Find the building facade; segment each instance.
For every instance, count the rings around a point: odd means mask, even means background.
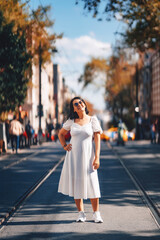
[[[54,97],[55,115],[55,124],[61,124],[63,121],[63,110],[65,98],[65,89],[64,78],[63,80],[62,75],[60,70],[60,66],[58,64],[54,64],[53,67],[53,74],[54,92]]]
[[[151,96],[152,108],[151,113],[153,117],[160,117],[160,52],[158,49],[152,56],[151,62],[152,70],[152,79],[151,94],[152,98]]]
[[[139,79],[139,107],[140,115],[142,119],[150,119],[151,117],[151,86],[152,82],[151,65],[151,58],[152,54],[150,53],[148,53],[143,56],[143,65],[140,70]]]
[[[43,113],[41,117],[41,124],[42,132],[45,132],[46,128],[46,124],[54,120],[55,116],[54,97],[53,73],[53,63],[51,62],[45,65],[42,69],[41,74],[41,103],[43,107]],[[24,104],[21,109],[27,113],[27,115],[24,120],[24,124],[25,126],[29,119],[31,121],[30,122],[35,131],[35,133],[38,133],[39,127],[39,112],[38,114],[39,108],[39,82],[40,84],[39,77],[39,68],[37,65],[33,65],[32,68],[32,76],[29,83],[27,92],[27,96]]]

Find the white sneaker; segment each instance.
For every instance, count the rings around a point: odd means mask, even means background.
[[[102,219],[99,211],[97,211],[93,213],[93,219],[95,223],[103,223],[103,219]]]
[[[80,211],[77,219],[76,222],[85,222],[86,220],[86,214],[82,211]]]

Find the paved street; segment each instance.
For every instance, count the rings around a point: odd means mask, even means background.
[[[102,142],[101,159],[101,166],[99,170],[99,175],[102,197],[100,201],[100,208],[104,222],[103,224],[95,224],[92,220],[92,212],[91,205],[89,200],[85,201],[85,209],[87,216],[87,223],[76,223],[77,213],[73,199],[57,193],[57,188],[62,165],[59,166],[34,193],[30,196],[10,219],[7,224],[0,230],[0,239],[18,239],[22,240],[35,239],[87,239],[127,240],[132,239],[139,240],[160,239],[160,231],[149,209],[139,195],[132,181],[127,174],[117,157],[110,148],[107,147],[107,144]],[[8,206],[10,207],[16,201],[19,194],[23,194],[47,169],[52,167],[64,154],[59,143],[47,143],[40,148],[38,153],[23,161],[5,170],[1,170],[0,178],[0,194],[4,196],[1,200],[1,214],[4,213]],[[153,192],[155,191],[160,194],[157,186],[158,174],[151,176],[158,167],[158,158],[155,160],[154,155],[159,156],[158,150],[151,153],[147,152],[148,158],[144,155],[148,148],[148,145],[145,149],[135,142],[124,147],[114,147],[130,168],[136,172],[140,179],[154,179],[154,187]],[[142,171],[144,167],[143,162],[149,163],[145,167],[150,173],[150,178],[146,178],[147,174]],[[153,162],[157,160],[157,163],[151,167]],[[5,202],[5,208],[2,206]],[[149,171],[148,167],[153,170]],[[152,184],[149,185],[151,190]],[[140,155],[141,159],[137,159]]]
[[[64,155],[64,151],[63,151],[59,144],[50,144],[44,143],[41,147],[39,146],[28,149],[21,150],[21,153],[13,155],[9,155],[6,159],[6,157],[1,159],[4,159],[0,161],[0,196],[2,196],[0,199],[0,220],[5,215],[8,210],[10,211],[17,202],[38,180],[45,172],[57,163],[58,160]]]
[[[158,210],[160,216],[160,188],[159,184],[160,180],[160,145],[158,144],[150,144],[150,141],[146,141],[144,140],[142,141],[132,142],[128,142],[125,147],[118,146],[118,148],[113,142],[112,146],[113,146],[115,151],[120,157],[129,170],[134,174],[149,196],[156,206]]]

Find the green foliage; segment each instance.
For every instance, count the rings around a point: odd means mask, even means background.
[[[13,30],[13,32],[16,32],[18,28],[19,33],[24,32],[24,30],[26,34],[27,50],[32,56],[33,58],[33,63],[38,64],[39,58],[40,46],[41,44],[41,56],[42,64],[46,64],[45,63],[50,61],[51,59],[52,50],[55,49],[55,45],[56,39],[61,38],[62,38],[62,34],[57,35],[56,33],[51,34],[51,32],[49,28],[53,26],[55,22],[50,20],[47,15],[50,9],[50,6],[46,6],[44,7],[40,6],[36,9],[33,11],[30,7],[28,8],[29,4],[27,2],[23,3],[22,4],[22,0],[0,0],[0,10],[2,11],[7,23],[14,23]]]
[[[113,116],[117,119],[122,119],[125,124],[126,124],[128,129],[133,129],[135,123],[134,122],[134,100],[133,102],[131,91],[134,89],[132,89],[130,84],[128,85],[126,85],[125,88],[121,89],[119,93],[113,97],[112,94],[112,93],[109,88],[107,90],[106,88],[106,93],[107,107],[113,114]]]
[[[27,1],[23,4],[21,0],[0,0],[0,113],[4,111],[14,110],[18,105],[22,104],[26,96],[27,92],[27,88],[28,78],[32,75],[31,68],[31,59],[33,64],[38,64],[39,60],[40,50],[41,52],[41,60],[42,64],[44,64],[49,61],[50,61],[52,52],[51,52],[55,47],[55,42],[57,38],[61,38],[63,35],[50,34],[46,29],[53,26],[54,22],[50,21],[47,16],[47,12],[49,11],[49,7],[44,7],[40,6],[36,10],[29,13],[27,9]]]
[[[79,82],[83,82],[83,87],[85,88],[88,84],[93,83],[94,78],[95,78],[101,73],[105,73],[106,75],[107,69],[107,64],[105,59],[96,58],[92,58],[91,61],[86,64],[84,68],[84,74],[80,76],[79,81]]]
[[[132,73],[135,67],[131,65],[130,65],[123,59],[123,55],[119,55],[121,56],[113,56],[109,59],[108,64],[108,72],[106,84],[106,96],[107,108],[112,112],[114,117],[117,119],[122,119],[130,129],[134,127],[134,120],[133,122],[134,116],[134,91]]]
[[[47,14],[50,9],[49,5],[45,7],[40,6],[34,11],[32,11],[31,18],[28,25],[29,29],[27,37],[32,39],[32,44],[30,44],[29,48],[28,48],[31,53],[33,57],[33,61],[36,65],[39,61],[39,55],[41,50],[41,55],[42,65],[51,60],[51,56],[53,53],[54,48],[55,50],[55,44],[56,40],[62,38],[62,34],[56,35],[58,34],[49,34],[47,30],[49,28],[54,25],[54,21],[49,20],[47,16]]]
[[[80,1],[84,2],[84,8],[88,11],[93,13],[93,17],[101,17],[105,16],[107,20],[111,20],[112,17],[117,18],[125,22],[129,26],[126,32],[122,34],[124,37],[126,43],[130,46],[137,48],[141,51],[146,51],[144,50],[150,48],[154,49],[158,46],[160,37],[160,1],[158,0],[105,0],[105,6],[103,10],[99,10],[102,5],[102,0],[77,0],[76,3],[80,2]]]
[[[130,65],[123,59],[123,55],[119,55],[115,56],[113,55],[107,61],[103,59],[98,59],[92,58],[90,62],[87,63],[84,69],[84,73],[81,77],[81,81],[83,81],[85,88],[89,84],[93,84],[94,81],[98,74],[105,73],[106,75],[105,89],[106,91],[105,97],[107,109],[111,111],[114,117],[117,119],[121,118],[126,124],[129,129],[132,129],[134,126],[134,91],[132,75],[133,71],[135,68],[134,66]]]
[[[3,16],[2,12],[0,10],[0,114],[4,111],[14,110],[17,106],[22,104],[26,96],[27,90],[27,86],[28,80],[26,71],[30,64],[30,56],[27,52],[26,48],[26,44],[25,33],[20,34],[18,30],[13,33],[13,29],[14,23],[7,23]]]

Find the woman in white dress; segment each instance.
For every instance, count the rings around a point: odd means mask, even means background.
[[[93,221],[103,223],[99,210],[99,198],[101,197],[98,178],[97,171],[100,165],[99,154],[100,156],[100,135],[102,132],[99,122],[96,116],[89,116],[87,107],[85,101],[79,97],[76,97],[71,100],[70,105],[70,111],[69,118],[63,125],[59,133],[59,138],[60,142],[65,150],[67,151],[61,174],[59,183],[58,192],[74,197],[75,202],[79,213],[78,217],[76,221],[79,222],[86,222],[86,215],[84,212],[83,199],[87,199],[90,198],[93,210]],[[69,130],[71,134],[71,140],[68,145],[65,140],[65,136]],[[95,143],[93,145],[93,138]]]

